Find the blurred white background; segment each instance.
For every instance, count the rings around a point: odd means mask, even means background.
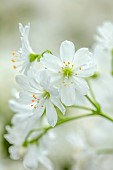
[[[50,0],[9,0],[11,1],[5,0],[0,0],[0,158],[1,170],[9,170],[8,166],[4,163],[4,160],[7,156],[6,151],[7,145],[3,138],[4,128],[5,124],[9,123],[10,118],[12,114],[8,107],[8,100],[11,96],[11,90],[15,83],[14,78],[15,76],[15,72],[12,68],[11,59],[11,53],[13,50],[18,51],[21,44],[20,41],[20,35],[18,29],[18,23],[27,24],[29,21],[31,24],[30,39],[31,45],[36,52],[39,53],[45,50],[45,49],[49,49],[54,52],[58,54],[60,43],[64,40],[70,40],[74,42],[76,48],[83,47],[90,47],[93,43],[93,37],[96,32],[96,27],[100,24],[107,20],[113,21],[113,1],[111,0]],[[13,162],[12,161],[9,167],[13,168],[11,167],[16,164]]]

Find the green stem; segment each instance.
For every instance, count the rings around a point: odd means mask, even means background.
[[[105,148],[97,150],[97,154],[113,154],[113,148]]]
[[[110,117],[101,111],[100,111],[99,115],[100,115],[105,118],[111,121],[112,122],[113,122],[113,118]]]
[[[111,74],[113,77],[113,50],[112,48],[111,55],[112,55],[111,62]]]
[[[97,103],[93,102],[91,98],[90,97],[86,95],[86,97],[93,106],[97,109],[99,109]]]
[[[95,103],[91,100],[89,96],[86,95],[86,97],[90,102],[96,109],[97,110],[92,110],[94,114],[95,113],[107,119],[107,120],[111,120],[109,121],[113,122],[113,118],[112,118],[102,111],[99,104],[97,102]]]
[[[89,80],[87,80],[88,85],[89,87],[90,93],[94,101],[96,102],[96,99],[91,86]]]
[[[81,106],[73,105],[68,107],[69,108],[76,108],[85,110],[92,111],[92,109],[87,107]]]
[[[29,136],[27,134],[27,137],[23,144],[23,145],[25,148],[28,144],[37,143],[39,139],[45,135],[49,130],[53,128],[54,127],[48,126],[50,127],[45,128],[43,132],[37,137],[34,139],[30,141],[27,141],[27,140]],[[89,113],[91,114],[86,114],[74,117],[68,118],[66,118],[60,121],[55,125],[58,126],[70,121],[79,119],[92,116],[97,115],[93,113]],[[32,132],[28,133],[31,134],[31,133]]]

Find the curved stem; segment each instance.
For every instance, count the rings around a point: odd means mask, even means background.
[[[101,111],[99,114],[100,115],[105,118],[111,121],[112,122],[113,122],[113,118],[110,117]]]
[[[70,121],[79,119],[92,116],[97,115],[93,113],[89,113],[91,114],[84,114],[79,116],[68,118],[66,118],[60,121],[55,125],[58,126],[65,123]],[[42,129],[44,130],[39,136],[34,139],[30,141],[27,141],[27,137],[26,139],[23,144],[24,148],[25,147],[29,144],[35,143],[39,141],[38,140],[42,137],[44,136],[42,135],[45,135],[49,130],[53,128],[54,127],[49,126],[49,127]],[[30,136],[27,135],[28,138]],[[30,134],[33,132],[28,133]]]
[[[84,106],[73,105],[68,107],[68,108],[72,107],[70,108],[76,108],[85,110],[92,111],[92,109]]]
[[[90,97],[86,95],[86,97],[93,106],[97,109],[97,105],[94,103]]]
[[[96,99],[91,86],[89,80],[87,80],[87,81],[91,95],[94,101],[96,102]]]

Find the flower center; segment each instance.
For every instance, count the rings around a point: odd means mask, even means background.
[[[47,98],[46,99],[50,98],[50,93],[48,91],[44,91],[43,95],[42,93],[43,98]]]
[[[73,75],[73,71],[72,68],[68,67],[66,67],[62,69],[63,75],[65,77],[69,78]]]

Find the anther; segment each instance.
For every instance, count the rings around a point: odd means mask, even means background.
[[[15,62],[17,62],[13,59],[10,61]]]
[[[33,103],[35,100],[32,100]]]
[[[34,110],[35,109],[38,107],[34,106]]]
[[[18,68],[14,65],[13,68],[14,69]]]

